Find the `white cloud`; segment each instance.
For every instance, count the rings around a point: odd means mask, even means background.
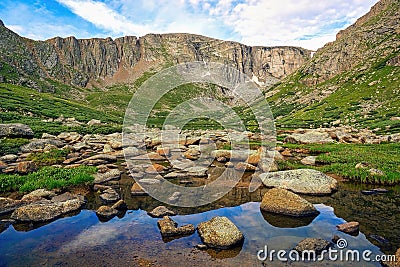
[[[133,23],[120,14],[115,11],[111,9],[103,3],[89,0],[56,0],[60,3],[64,5],[77,15],[88,21],[92,23],[98,27],[104,29],[109,30],[115,33],[121,33],[125,35],[129,34],[134,33],[141,35],[148,34],[149,28],[144,25],[137,24]]]

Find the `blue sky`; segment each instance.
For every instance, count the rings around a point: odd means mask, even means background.
[[[300,46],[314,50],[335,39],[335,33],[351,24],[359,17],[366,13],[378,0],[49,0],[45,1],[25,0],[1,0],[0,5],[0,17],[6,26],[23,36],[38,40],[43,40],[57,36],[65,37],[73,35],[79,38],[104,37],[118,37],[126,35],[142,36],[148,33],[156,33],[185,32],[204,35],[220,39],[237,41],[250,45],[260,45],[264,46],[287,45]]]

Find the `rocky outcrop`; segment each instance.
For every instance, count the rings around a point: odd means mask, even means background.
[[[260,205],[260,209],[269,212],[291,216],[296,216],[296,217],[317,215],[319,213],[316,209],[311,203],[297,195],[287,190],[278,188],[275,188],[268,191],[264,196]]]
[[[299,169],[295,170],[281,171],[276,172],[259,174],[259,176],[266,187],[276,187],[286,189],[297,193],[315,195],[323,195],[330,194],[337,189],[337,181],[321,172],[311,169]]]
[[[197,228],[199,234],[204,244],[205,244],[209,247],[222,249],[226,249],[240,244],[244,241],[244,236],[234,223],[230,221],[227,217],[221,217],[217,216],[208,221],[200,223]]]
[[[230,65],[247,74],[251,77],[255,76],[257,82],[269,84],[292,73],[310,58],[311,51],[296,47],[252,47],[230,41],[224,41],[193,34],[149,34],[139,38],[134,36],[127,36],[115,39],[107,38],[77,39],[73,37],[62,38],[57,37],[44,41],[33,41],[19,36],[2,25],[0,25],[0,68],[11,68],[23,78],[15,82],[31,87],[40,88],[32,77],[42,81],[47,78],[55,79],[63,83],[84,87],[93,82],[99,79],[110,83],[123,82],[138,78],[144,72],[152,67],[157,69],[166,64],[177,64],[192,61],[208,61],[218,62]],[[3,79],[12,79],[11,76]]]
[[[0,138],[7,137],[20,137],[31,138],[35,135],[34,134],[31,128],[28,126],[24,124],[15,123],[13,124],[0,124]]]
[[[388,57],[389,64],[396,64],[396,51],[400,43],[398,36],[399,29],[398,22],[400,18],[399,7],[399,1],[395,0],[381,0],[376,5],[371,8],[370,12],[357,20],[354,24],[338,33],[336,37],[336,41],[327,44],[316,52],[312,60],[302,67],[301,71],[308,76],[301,81],[308,85],[313,85],[327,80],[341,73],[352,69],[357,66],[361,68],[367,68],[379,60],[383,54]]]

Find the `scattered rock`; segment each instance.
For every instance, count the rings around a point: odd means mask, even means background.
[[[56,195],[54,191],[50,191],[45,189],[37,189],[23,196],[21,200],[26,201],[29,199],[36,198],[44,198],[49,199],[55,197]]]
[[[174,192],[168,199],[168,201],[172,203],[176,203],[179,199],[181,196],[182,195],[181,192]]]
[[[286,149],[280,153],[282,156],[287,157],[292,157],[293,156],[290,150],[288,149]]]
[[[195,167],[190,167],[183,170],[186,171],[188,176],[199,177],[206,177],[207,175],[208,168],[207,167],[197,166],[193,166]]]
[[[139,182],[141,184],[154,185],[159,184],[162,182],[158,179],[154,178],[143,178],[145,179],[140,179]]]
[[[97,209],[96,214],[100,217],[106,219],[110,219],[114,217],[118,214],[118,210],[108,206],[101,206]]]
[[[62,141],[55,139],[34,139],[29,143],[21,147],[21,151],[25,153],[43,149],[47,146],[62,147],[64,146],[64,143]]]
[[[285,137],[284,141],[285,143],[302,144],[325,144],[334,143],[334,141],[331,137],[327,132],[321,132],[317,130],[309,130],[303,133],[294,133]]]
[[[332,245],[331,242],[328,241],[323,239],[317,238],[306,238],[299,242],[295,248],[298,252],[309,251],[314,251],[316,255],[319,255],[322,251],[327,250]]]
[[[385,194],[383,193],[387,193],[390,191],[388,189],[382,188],[374,188],[376,189],[371,190],[376,192],[378,193]]]
[[[114,204],[113,204],[111,208],[115,209],[119,211],[122,211],[127,210],[127,205],[124,200],[120,200],[118,201]]]
[[[133,185],[131,189],[131,195],[138,196],[144,196],[148,195],[148,193],[144,191],[144,189],[137,183],[133,184]]]
[[[357,164],[356,164],[355,168],[358,169],[366,169],[372,166],[370,163],[366,162],[361,162]]]
[[[385,173],[381,170],[373,168],[371,168],[370,170],[369,168],[369,173],[374,176],[385,176]]]
[[[352,235],[357,235],[359,231],[359,223],[357,222],[348,222],[336,226],[339,231]]]
[[[315,166],[316,162],[316,157],[314,156],[308,156],[304,158],[301,161],[302,164],[311,166]]]
[[[192,148],[193,149],[189,149],[185,152],[183,153],[184,157],[190,160],[196,160],[200,157],[201,153],[199,150]]]
[[[117,169],[113,169],[109,171],[104,173],[99,173],[95,174],[94,178],[94,183],[97,184],[104,183],[112,180],[116,180],[120,179],[121,175],[121,172]]]
[[[328,176],[323,173],[316,170],[308,169],[299,169],[295,170],[281,171],[269,173],[263,173],[259,175],[259,176],[266,187],[277,187],[287,189],[296,193],[316,195],[321,195],[330,194],[337,189],[337,182],[335,179]]]
[[[158,147],[157,150],[156,150],[159,155],[165,157],[165,156],[169,156],[170,154],[170,148],[168,147]]]
[[[177,214],[175,212],[170,210],[164,206],[159,206],[155,208],[152,211],[148,212],[148,216],[149,214],[151,217],[160,218],[166,216],[173,216]]]
[[[207,245],[201,244],[197,244],[195,247],[198,249],[203,250],[207,249],[208,248]]]
[[[24,202],[20,200],[16,200],[9,198],[0,197],[0,215],[6,214],[11,212],[25,204]]]
[[[145,172],[149,174],[156,174],[164,172],[165,168],[166,169],[163,165],[157,164],[152,164],[152,165],[147,168],[146,168]]]
[[[35,135],[34,134],[32,130],[29,126],[22,124],[17,123],[13,124],[0,124],[0,138],[7,137],[20,137],[31,138]]]
[[[310,216],[315,215],[319,213],[311,203],[297,195],[287,190],[278,188],[273,188],[268,191],[264,196],[260,205],[260,208],[265,211],[275,213],[292,216]]]
[[[242,243],[244,239],[243,235],[233,222],[232,222],[226,217],[221,217],[217,216],[208,221],[200,223],[197,228],[199,234],[203,242],[209,247],[223,249],[225,249],[236,246]]]
[[[120,198],[119,194],[113,188],[109,188],[105,190],[104,190],[102,194],[98,197],[102,198],[100,199],[107,203],[111,202],[115,202],[119,200]]]
[[[5,156],[0,157],[0,161],[2,161],[8,163],[15,162],[18,158],[18,156],[17,155],[9,154],[7,155],[3,155]]]
[[[87,122],[88,127],[89,126],[100,125],[102,124],[100,120],[94,119],[93,119]]]
[[[37,170],[37,165],[32,161],[22,161],[24,162],[20,162],[17,164],[16,171],[21,174],[25,174],[33,172]]]
[[[251,164],[244,162],[240,162],[236,164],[235,169],[239,171],[256,171],[257,169],[257,167]]]
[[[113,151],[112,147],[108,144],[105,144],[103,148],[103,153],[109,153]]]
[[[174,221],[168,216],[164,216],[163,219],[162,219],[157,222],[160,229],[161,234],[163,237],[176,236],[181,236],[190,235],[194,233],[195,231],[195,227],[191,224],[186,225],[179,227],[177,227],[177,223]]]
[[[360,192],[364,195],[370,195],[377,194],[377,192],[373,190],[363,190]]]

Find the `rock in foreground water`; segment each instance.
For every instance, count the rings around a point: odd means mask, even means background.
[[[243,235],[233,222],[232,222],[226,217],[221,217],[217,216],[208,221],[200,223],[197,228],[199,234],[203,242],[209,247],[223,249],[225,249],[236,246],[242,243],[244,239]]]
[[[162,219],[157,222],[161,232],[161,235],[164,237],[177,236],[181,236],[193,234],[195,231],[194,225],[190,224],[179,227],[176,226],[179,225],[168,216],[164,216],[163,219]]]
[[[294,193],[287,190],[278,188],[275,188],[268,191],[264,196],[260,205],[260,208],[265,211],[280,214],[292,216],[308,216],[315,215],[319,213],[311,203],[299,196]]]
[[[295,248],[298,252],[308,251],[312,251],[315,252],[315,256],[316,255],[320,254],[323,250],[329,250],[327,249],[331,246],[331,242],[328,241],[323,239],[317,238],[306,238],[299,242]]]

